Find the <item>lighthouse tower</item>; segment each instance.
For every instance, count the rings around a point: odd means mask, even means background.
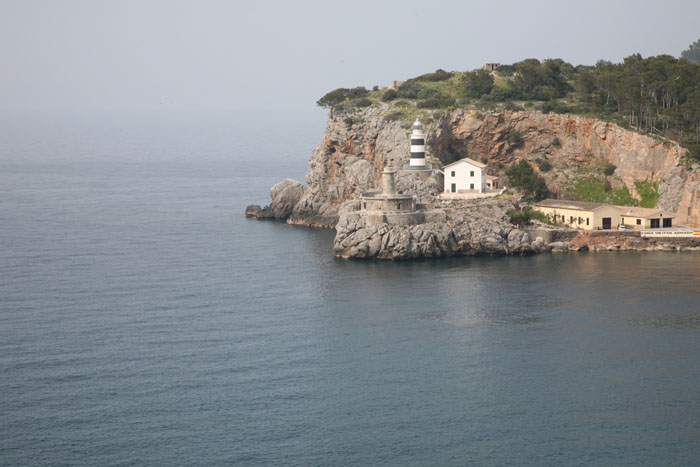
[[[426,168],[425,149],[425,137],[422,130],[422,124],[417,118],[413,125],[413,130],[410,139],[410,167],[414,169],[422,169]]]

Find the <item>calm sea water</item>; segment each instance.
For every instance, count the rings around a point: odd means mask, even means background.
[[[470,258],[408,263],[348,262],[331,257],[332,232],[244,219],[246,204],[266,201],[269,186],[288,175],[302,180],[309,151],[321,138],[324,116],[126,115],[3,116],[0,132],[0,464],[9,466],[376,465],[631,465],[699,465],[700,453],[700,254],[687,253],[596,253],[508,258]]]

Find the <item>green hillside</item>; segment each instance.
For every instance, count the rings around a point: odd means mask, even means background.
[[[318,101],[318,105],[330,108],[334,111],[351,112],[353,109],[389,103],[396,108],[389,117],[408,120],[419,114],[453,108],[467,108],[483,110],[512,110],[533,109],[548,112],[576,114],[613,122],[631,130],[674,140],[689,149],[692,158],[700,160],[700,66],[683,58],[679,59],[668,55],[644,58],[636,54],[624,59],[621,64],[600,60],[593,66],[574,66],[560,59],[528,59],[509,65],[501,65],[492,73],[484,70],[447,72],[442,70],[422,75],[408,80],[396,90],[376,87],[371,91],[362,87],[332,90]]]

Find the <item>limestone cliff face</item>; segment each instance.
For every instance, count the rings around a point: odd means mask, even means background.
[[[386,111],[378,109],[368,109],[349,115],[337,115],[329,117],[322,142],[313,150],[308,165],[306,180],[309,187],[296,205],[288,223],[331,228],[337,224],[339,209],[342,203],[355,197],[364,191],[374,188],[379,185],[382,171],[385,167],[398,168],[408,162],[409,146],[409,130],[402,127],[399,122],[385,120]],[[418,202],[427,202],[437,191],[437,184],[435,180],[422,181],[399,174],[396,181],[399,192],[408,192],[418,195]]]
[[[486,161],[490,174],[502,174],[504,167],[522,158],[533,162],[539,158],[547,159],[554,168],[542,174],[552,191],[563,196],[581,176],[600,173],[606,162],[617,166],[612,182],[614,186],[626,185],[633,196],[637,196],[634,180],[648,180],[659,183],[659,207],[677,213],[677,224],[700,225],[700,174],[684,166],[680,159],[686,151],[673,142],[664,141],[623,129],[617,125],[585,117],[528,111],[479,112],[471,110],[445,111],[437,120],[423,122],[427,133],[428,153],[446,163],[465,157]],[[381,173],[385,166],[396,169],[408,162],[410,125],[386,118],[394,109],[387,106],[357,111],[349,115],[337,114],[329,117],[322,141],[312,152],[306,177],[307,186],[287,217],[289,223],[311,226],[333,228],[337,223],[341,204],[380,184]],[[400,192],[416,194],[421,205],[433,203],[442,183],[439,177],[423,181],[399,172],[396,184]],[[520,143],[510,144],[507,136],[515,129],[523,138]]]
[[[605,163],[612,163],[617,167],[615,174],[634,196],[638,196],[634,181],[645,180],[659,182],[659,207],[677,213],[677,223],[697,226],[700,221],[700,179],[696,172],[687,170],[679,161],[686,151],[674,142],[660,140],[624,129],[614,124],[584,117],[529,111],[511,112],[507,111],[482,113],[474,111],[458,110],[445,113],[428,139],[433,153],[446,164],[462,157],[470,157],[477,160],[487,157],[491,170],[523,158],[532,162],[539,158],[546,158],[555,169],[542,174],[553,192],[561,194],[571,187],[577,178],[600,169]],[[523,137],[520,144],[508,144],[508,134],[514,129]],[[555,138],[559,140],[559,145],[554,144]]]

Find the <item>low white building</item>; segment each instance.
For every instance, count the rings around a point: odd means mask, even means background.
[[[482,193],[490,190],[487,182],[486,165],[468,158],[465,158],[444,166],[444,193]]]

